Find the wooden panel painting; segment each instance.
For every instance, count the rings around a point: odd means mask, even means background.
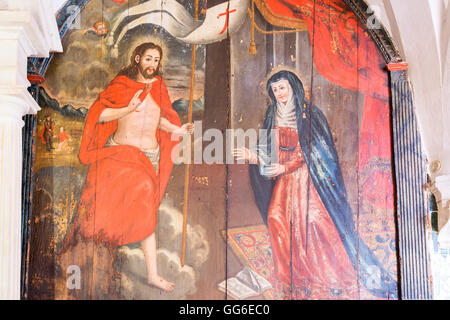
[[[255,1],[135,0],[90,0],[81,11],[78,25],[69,30],[63,40],[64,53],[54,58],[39,89],[38,102],[42,110],[38,113],[27,296],[33,299],[397,299],[397,277],[388,82],[382,58],[363,26],[342,0]]]
[[[189,102],[192,97],[193,119],[202,117],[204,106],[204,74],[205,46],[197,46],[193,87],[192,93],[190,87],[192,46],[176,39],[161,26],[146,22],[131,28],[133,21],[117,21],[105,19],[115,17],[119,20],[124,13],[143,4],[136,1],[119,5],[112,1],[90,1],[81,15],[81,29],[70,32],[65,39],[65,54],[54,59],[47,76],[45,85],[40,89],[39,103],[43,110],[39,113],[35,184],[34,211],[41,213],[35,216],[33,228],[51,228],[55,230],[42,230],[46,242],[35,244],[35,252],[44,249],[48,258],[31,256],[31,282],[30,297],[47,292],[57,299],[74,298],[144,298],[161,297],[158,287],[168,290],[174,285],[160,276],[172,268],[171,276],[177,278],[178,285],[171,297],[183,297],[195,287],[196,271],[208,257],[209,245],[201,226],[188,226],[189,254],[184,270],[173,268],[181,263],[174,247],[180,246],[180,212],[170,194],[176,194],[185,180],[175,178],[172,171],[171,152],[175,141],[171,141],[169,133],[193,130],[187,123]],[[66,290],[66,271],[71,267],[81,271],[82,290]],[[112,28],[122,32],[112,47],[108,45],[107,30]],[[148,248],[145,255],[152,260],[151,266],[161,263],[159,272],[147,268],[142,248]],[[160,224],[166,228],[156,230],[159,248],[157,257],[155,250],[155,232],[158,206]],[[177,10],[193,11],[192,3]],[[140,286],[150,286],[149,292],[141,292]],[[147,8],[143,8],[139,16],[145,15]],[[129,217],[128,223],[118,217]],[[139,244],[151,234],[152,238]],[[145,216],[133,215],[139,211]],[[151,199],[145,196],[152,193]],[[169,180],[171,185],[166,191]]]
[[[255,25],[269,34],[256,33],[254,39],[256,55],[246,55],[253,36],[250,31],[252,23],[248,21],[240,34],[232,37],[232,127],[246,130],[266,128],[265,136],[272,131],[279,162],[268,162],[265,155],[267,149],[260,141],[251,148],[236,149],[236,155],[251,164],[230,169],[230,216],[228,233],[231,250],[240,258],[229,262],[229,269],[238,270],[241,264],[250,266],[270,280],[272,288],[264,293],[264,297],[274,299],[391,299],[397,297],[395,232],[391,165],[388,82],[387,73],[381,69],[383,60],[368,37],[354,37],[358,32],[364,35],[364,29],[342,1],[255,1],[263,15],[255,14]],[[287,30],[287,21],[272,13],[291,11],[291,17],[300,19]],[[248,74],[253,73],[257,76],[253,81],[248,81]],[[283,27],[272,27],[264,18]],[[363,58],[371,50],[374,55]],[[263,144],[270,144],[269,139],[265,138]],[[371,89],[368,81],[373,81]]]

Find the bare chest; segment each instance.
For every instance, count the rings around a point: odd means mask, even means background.
[[[141,130],[151,130],[155,129],[158,125],[160,120],[161,113],[161,109],[155,104],[144,101],[136,110],[127,115],[120,119],[118,123],[119,127],[128,127],[141,128]]]

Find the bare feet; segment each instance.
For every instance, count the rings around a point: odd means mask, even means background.
[[[158,275],[154,276],[149,276],[148,279],[148,284],[155,286],[165,291],[172,291],[174,288],[174,283],[169,282],[164,279]]]

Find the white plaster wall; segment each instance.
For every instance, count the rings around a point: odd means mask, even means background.
[[[447,18],[449,9],[447,0],[366,0],[368,4],[377,8],[376,12],[378,17],[391,35],[405,61],[409,63],[409,75],[413,90],[417,116],[424,146],[424,150],[429,163],[439,159],[442,166],[440,172],[430,172],[432,177],[450,174],[450,144],[446,143],[450,137],[450,129],[447,125],[450,120],[449,107],[450,90],[449,73],[450,63],[448,46],[450,35],[450,24]]]
[[[446,0],[367,0],[370,5],[376,7],[376,11],[378,17],[386,27],[403,57],[409,64],[409,75],[412,86],[417,117],[423,143],[425,155],[429,165],[439,163],[441,167],[439,170],[433,170],[429,166],[429,172],[432,184],[430,191],[435,193],[440,211],[439,220],[439,226],[443,231],[439,238],[450,248],[450,225],[444,228],[450,217],[450,142],[450,129],[449,125],[450,119],[450,8]],[[447,233],[446,240],[443,235]]]
[[[66,0],[52,0],[53,4],[53,9],[55,13],[68,1]]]

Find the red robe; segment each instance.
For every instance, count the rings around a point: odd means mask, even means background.
[[[156,172],[151,162],[139,148],[128,145],[105,147],[106,140],[117,130],[117,120],[104,123],[97,122],[101,114],[106,108],[121,108],[126,107],[131,99],[138,90],[145,89],[140,98],[142,102],[147,92],[146,85],[132,80],[125,76],[117,76],[101,94],[90,108],[87,116],[80,148],[79,159],[83,164],[90,165],[86,180],[83,187],[78,209],[78,214],[71,229],[71,233],[68,237],[69,242],[74,235],[79,234],[85,239],[92,239],[115,246],[123,245],[143,240],[154,232],[157,221],[157,211],[164,194],[173,165],[171,154],[172,150],[177,147],[179,141],[171,141],[171,134],[158,130],[156,135],[160,146],[160,156],[159,173]],[[157,76],[157,81],[153,82],[150,91],[151,95],[161,109],[161,117],[165,118],[174,124],[180,126],[180,120],[178,115],[172,107],[165,84],[161,78]]]
[[[69,137],[67,133],[68,132],[61,132],[55,137],[60,139],[60,143],[64,142],[65,140],[69,139]]]
[[[285,166],[286,172],[278,177],[273,193],[268,213],[268,226],[272,246],[274,266],[274,278],[273,285],[282,295],[283,299],[354,299],[358,298],[357,276],[335,226],[310,178],[308,167],[304,159],[299,142],[297,129],[285,127],[277,127],[278,131],[276,137],[277,143],[280,147],[279,152],[279,162]],[[290,147],[292,151],[285,150]]]

